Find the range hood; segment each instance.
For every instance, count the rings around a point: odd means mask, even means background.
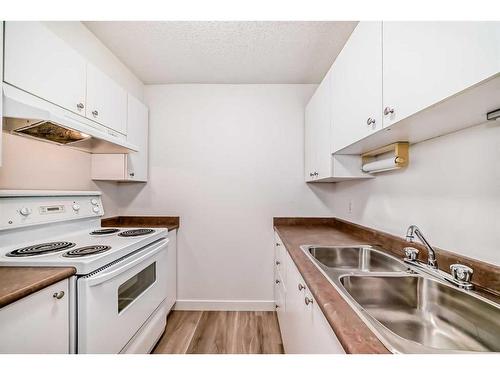
[[[121,154],[138,151],[138,147],[120,138],[108,133],[103,126],[17,88],[3,82],[3,120],[4,130],[14,134],[48,142],[92,153],[117,153]]]

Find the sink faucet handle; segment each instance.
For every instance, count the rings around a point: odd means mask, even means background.
[[[473,269],[467,266],[460,264],[451,264],[450,267],[451,274],[454,280],[464,283],[469,283],[471,280],[473,273]]]
[[[419,250],[413,247],[406,247],[402,250],[404,250],[405,256],[405,260],[414,261],[416,261],[418,257]]]

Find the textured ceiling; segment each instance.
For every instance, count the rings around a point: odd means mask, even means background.
[[[258,21],[236,22],[196,22],[192,21],[138,22],[97,21],[84,23],[102,42],[146,84],[177,83],[319,83],[344,45],[357,22],[272,22]]]

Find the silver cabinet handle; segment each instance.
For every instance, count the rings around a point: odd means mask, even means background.
[[[386,115],[386,116],[390,114],[393,114],[394,112],[394,108],[389,107],[385,107],[384,111],[384,115]]]
[[[370,117],[367,119],[367,124],[368,126],[373,125],[376,123],[376,120]]]
[[[305,287],[303,284],[299,283],[298,286],[298,290],[300,291],[306,288]]]
[[[281,246],[280,243],[276,243],[276,246]]]
[[[310,177],[313,177],[315,175],[313,174],[315,173],[311,172],[309,173]]]
[[[275,263],[277,266],[281,264],[281,262],[280,261],[276,261]]]
[[[305,304],[308,305],[313,303],[313,299],[309,298],[310,297],[305,297]]]
[[[130,172],[129,175],[130,177],[134,177],[135,175],[135,173],[134,172]]]
[[[92,114],[94,117],[98,117],[98,112],[99,111],[95,110],[93,112],[92,110]]]
[[[319,174],[316,170],[313,175],[316,176],[320,175]]]
[[[80,103],[77,104],[77,108],[79,111],[83,110],[84,106],[84,104],[80,102]]]
[[[60,292],[56,292],[53,294],[53,298],[57,299],[61,299],[63,298],[65,294],[64,291],[58,291]]]
[[[280,283],[280,280],[276,279],[278,280],[275,280],[275,283],[278,284]]]
[[[281,307],[277,304],[275,305],[276,309],[280,308]]]

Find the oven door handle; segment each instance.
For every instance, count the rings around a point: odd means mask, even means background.
[[[155,242],[155,246],[147,252],[129,262],[124,261],[117,264],[118,268],[111,267],[106,272],[100,273],[87,279],[87,286],[95,286],[103,283],[121,274],[129,269],[146,260],[154,256],[163,249],[168,244],[169,240],[167,239],[163,239],[156,243]]]

